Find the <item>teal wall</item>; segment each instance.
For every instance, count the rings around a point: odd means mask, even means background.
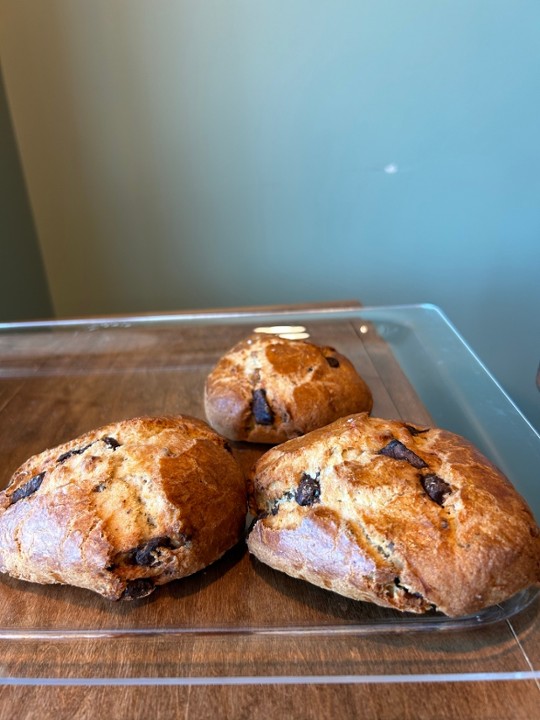
[[[33,210],[56,312],[60,315],[317,300],[358,296],[366,304],[431,302],[440,305],[529,418],[540,428],[540,395],[534,384],[540,356],[540,133],[540,53],[538,48],[539,0],[384,0],[380,2],[293,0],[0,0],[3,15],[0,42],[6,68],[6,81]]]

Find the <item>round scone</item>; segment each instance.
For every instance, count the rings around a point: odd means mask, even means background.
[[[257,518],[247,539],[249,550],[260,560],[278,570],[349,597],[419,614],[433,608],[449,616],[463,616],[503,601],[524,588],[540,583],[540,532],[527,505],[503,474],[464,438],[446,431],[356,414],[267,451],[255,465],[250,481],[250,506]]]
[[[372,400],[370,389],[349,360],[333,348],[320,346],[303,340],[292,340],[261,333],[253,333],[250,337],[237,344],[221,358],[207,378],[204,397],[206,417],[215,430],[229,439],[259,443],[277,444],[323,426],[343,416],[364,411],[371,412]]]
[[[17,578],[38,583],[62,583],[90,589],[112,600],[137,598],[150,594],[155,586],[192,574],[218,559],[243,536],[247,502],[245,478],[223,439],[204,422],[187,416],[172,417],[140,417],[108,425],[30,458],[14,474],[8,487],[0,493],[0,570]]]

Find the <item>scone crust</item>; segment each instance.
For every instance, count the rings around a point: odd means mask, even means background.
[[[249,482],[251,511],[259,517],[248,536],[248,549],[262,561],[279,570],[355,599],[370,601],[383,606],[419,613],[434,608],[450,616],[464,616],[505,600],[524,588],[540,583],[540,533],[529,508],[504,475],[467,440],[448,431],[356,414],[267,451],[256,464]]]
[[[348,358],[330,346],[321,346],[302,340],[292,340],[261,333],[254,334],[237,344],[219,360],[207,378],[204,395],[205,411],[209,423],[218,432],[231,440],[275,444],[304,434],[351,413],[370,412],[373,404],[371,391]]]
[[[156,586],[193,573],[215,561],[242,537],[245,523],[246,503],[245,478],[223,439],[201,420],[186,416],[169,417],[140,417],[107,425],[30,458],[14,474],[8,487],[0,493],[0,570],[17,578],[39,583],[62,583],[87,588],[111,599],[131,599],[149,594]]]

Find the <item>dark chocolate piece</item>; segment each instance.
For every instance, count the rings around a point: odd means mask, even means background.
[[[320,501],[320,491],[321,493],[319,478],[319,474],[314,478],[304,472],[295,495],[295,499],[298,504],[302,506],[308,506]]]
[[[426,474],[421,477],[421,483],[424,490],[430,498],[433,501],[439,505],[443,505],[446,498],[452,491],[451,486],[444,480],[435,474]]]
[[[74,455],[78,455],[84,453],[86,450],[99,441],[97,440],[83,447],[70,450],[60,455],[57,459],[56,463],[62,463],[70,457]],[[108,436],[106,436],[100,439],[108,447],[114,450],[121,445],[117,440]]]
[[[253,391],[252,400],[252,412],[256,422],[261,425],[273,425],[274,414],[267,400],[265,389],[258,389]]]
[[[394,439],[388,443],[385,447],[380,450],[379,454],[398,460],[404,460],[411,464],[414,468],[424,468],[428,466],[421,458],[399,441]]]
[[[130,555],[130,559],[134,564],[144,566],[151,566],[158,563],[159,548],[171,548],[172,544],[171,539],[167,537],[157,537],[138,547],[133,550]]]
[[[45,475],[45,471],[39,474],[34,476],[26,483],[15,490],[10,497],[10,504],[12,504],[35,493],[39,488]]]
[[[70,457],[76,455],[82,454],[84,452],[90,447],[92,443],[83,447],[70,450],[62,454],[58,457],[56,462],[59,464],[62,463]]]
[[[113,450],[116,450],[119,446],[120,448],[121,443],[119,442],[114,438],[107,436],[101,439],[107,446]]]
[[[326,356],[326,360],[330,367],[335,368],[339,367],[341,365],[340,364],[338,359],[332,356]]]

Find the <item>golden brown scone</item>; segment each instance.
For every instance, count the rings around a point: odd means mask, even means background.
[[[441,429],[429,429],[401,422],[371,418],[366,414],[356,414],[267,451],[256,464],[250,479],[252,511],[259,516],[248,537],[248,549],[261,561],[288,574],[349,597],[400,610],[421,613],[434,608],[450,616],[463,616],[503,601],[522,589],[540,583],[540,533],[529,508],[504,475],[464,438]]]
[[[255,333],[236,345],[220,359],[208,377],[205,386],[205,412],[210,425],[219,433],[232,440],[276,444],[323,426],[343,416],[357,412],[372,411],[372,396],[369,388],[348,359],[331,347],[323,347],[301,340],[291,340],[268,334]]]
[[[40,583],[63,583],[90,589],[112,600],[142,597],[151,593],[155,586],[192,574],[219,558],[241,538],[245,526],[246,490],[245,479],[224,440],[200,420],[186,416],[171,417],[141,417],[108,425],[30,458],[14,473],[10,485],[0,493],[0,570],[20,579]]]

